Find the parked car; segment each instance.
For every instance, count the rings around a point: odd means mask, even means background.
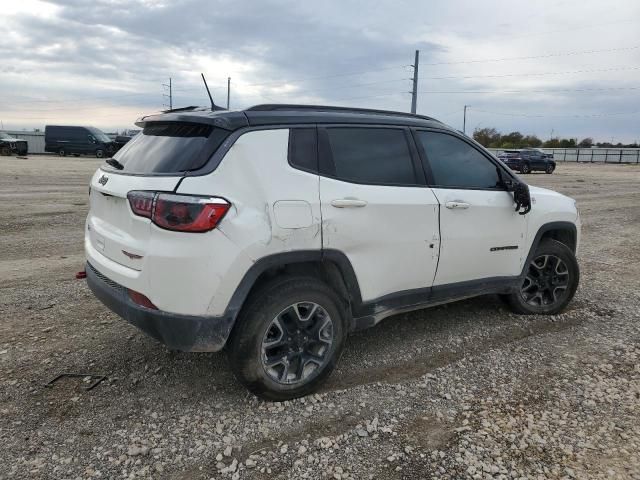
[[[519,149],[515,150],[506,150],[498,155],[498,158],[504,162],[509,168],[524,174],[527,174],[533,171],[543,171],[548,174],[552,174],[556,167],[552,154],[548,154],[538,149]]]
[[[27,155],[28,151],[28,144],[26,140],[20,139],[13,137],[5,132],[0,132],[0,155],[5,156],[13,155],[13,154],[22,156]]]
[[[117,135],[113,141],[114,145],[114,153],[120,149],[127,143],[131,140],[132,136],[122,135]]]
[[[49,125],[45,127],[45,151],[63,156],[71,154],[78,156],[82,154],[94,155],[98,158],[111,156],[115,150],[115,144],[105,133],[98,129],[93,127],[75,126],[59,126]]]
[[[501,294],[515,312],[526,314],[555,314],[562,311],[573,297],[580,277],[575,254],[580,240],[580,218],[573,199],[547,189],[529,187],[479,144],[433,118],[378,110],[263,104],[241,111],[191,110],[144,117],[137,124],[144,130],[97,170],[90,183],[90,210],[85,225],[86,272],[89,288],[109,308],[171,349],[186,351],[217,351],[225,348],[236,377],[252,392],[267,399],[286,400],[313,392],[333,371],[350,332],[371,327],[392,315],[483,294]]]

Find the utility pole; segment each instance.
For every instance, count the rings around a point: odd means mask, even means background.
[[[169,109],[172,110],[173,108],[173,104],[172,99],[173,101],[172,94],[172,80],[173,79],[169,78],[169,83],[167,84],[161,84],[165,87],[168,88],[169,94],[163,94],[163,96],[168,97],[169,101]]]
[[[227,102],[226,107],[228,111],[230,107],[230,77],[228,77],[227,88]]]
[[[411,113],[414,114],[416,113],[417,97],[418,76],[419,64],[419,50],[415,50],[415,61],[412,66],[414,70],[414,74],[412,78],[413,85],[412,92]]]
[[[466,134],[466,120],[467,108],[471,106],[468,105],[464,105],[463,125],[463,134],[467,135]]]

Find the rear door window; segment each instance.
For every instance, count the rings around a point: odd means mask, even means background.
[[[397,185],[414,185],[418,184],[413,162],[406,136],[404,129],[384,128],[368,128],[330,127],[325,130],[330,151],[322,153],[331,157],[328,161],[323,162],[323,168],[329,170],[323,173],[341,180],[357,183],[366,184]]]
[[[228,131],[204,124],[177,122],[154,122],[145,126],[142,132],[137,135],[112,157],[125,167],[118,172],[143,174],[176,173],[196,170],[204,166],[210,157],[229,134]]]

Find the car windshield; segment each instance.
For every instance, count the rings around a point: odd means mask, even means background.
[[[105,133],[100,130],[96,128],[91,127],[89,130],[94,137],[98,140],[102,142],[111,142],[111,140]]]
[[[0,139],[12,139],[12,137],[6,133],[2,132],[0,132]]]

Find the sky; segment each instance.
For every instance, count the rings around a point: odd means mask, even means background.
[[[482,0],[408,0],[376,1],[348,0],[312,2],[281,0],[52,0],[0,0],[0,127],[7,129],[43,128],[47,124],[77,124],[94,126],[110,131],[132,128],[137,117],[168,108],[167,85],[171,77],[174,108],[209,103],[199,74],[204,72],[217,105],[226,105],[227,77],[231,77],[231,109],[239,109],[262,103],[294,103],[338,105],[410,111],[414,50],[420,51],[417,113],[431,116],[462,130],[464,105],[468,105],[467,131],[492,126],[505,133],[517,130],[547,139],[552,136],[629,143],[640,139],[640,3],[636,0]]]

